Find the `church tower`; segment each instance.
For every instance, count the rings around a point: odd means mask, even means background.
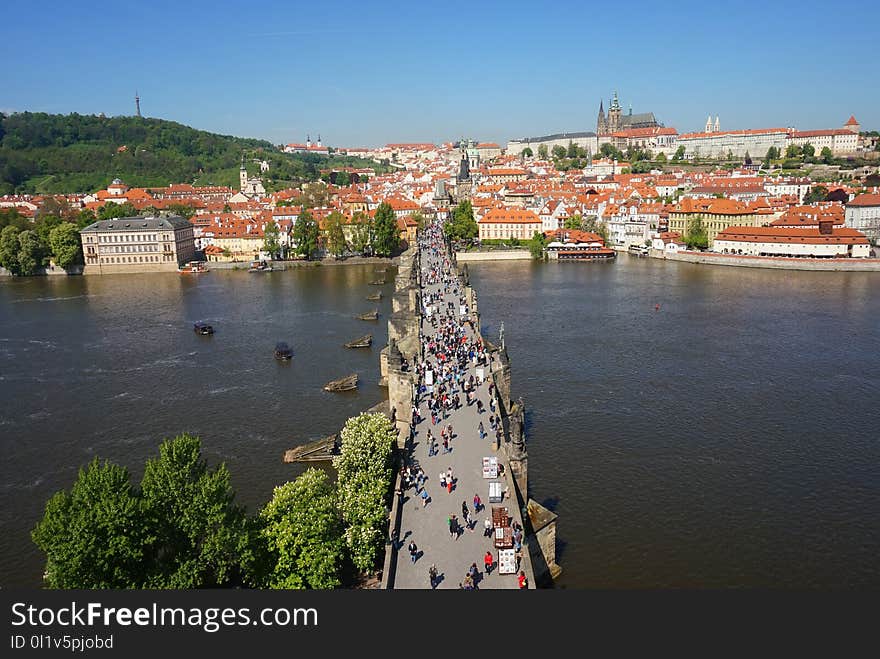
[[[597,135],[601,136],[606,134],[607,127],[606,122],[604,110],[603,102],[604,101],[600,100],[600,105],[597,122],[597,129],[596,131]]]
[[[709,133],[713,132],[713,126],[712,122],[711,113],[707,118],[707,120],[705,126],[705,133]]]
[[[714,132],[720,132],[720,122],[719,117],[720,116],[716,115],[714,127]]]
[[[617,92],[615,90],[608,113],[607,132],[610,133],[614,133],[620,130],[622,109],[619,103]]]
[[[248,175],[243,160],[240,169],[240,192],[245,193],[248,183]]]

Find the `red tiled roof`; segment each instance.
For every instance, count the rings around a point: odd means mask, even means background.
[[[834,228],[831,235],[820,234],[819,228],[763,227],[732,226],[723,230],[717,235],[715,240],[725,240],[739,242],[765,242],[799,244],[868,244],[868,239],[863,233],[851,228]]]
[[[852,114],[845,124],[846,125],[859,125],[859,123]]]
[[[492,208],[484,217],[479,220],[479,223],[484,224],[498,223],[541,224],[540,218],[533,212],[529,210],[510,208]]]
[[[847,206],[880,206],[880,194],[863,194],[858,196],[857,196],[852,200],[848,202]]]

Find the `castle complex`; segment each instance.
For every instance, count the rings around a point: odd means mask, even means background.
[[[618,131],[639,128],[650,128],[663,127],[657,120],[652,112],[633,114],[631,106],[628,114],[623,114],[616,91],[615,91],[609,107],[607,116],[605,115],[603,102],[601,101],[598,115],[596,132],[599,137],[609,136]]]

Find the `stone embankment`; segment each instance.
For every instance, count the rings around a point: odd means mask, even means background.
[[[520,249],[516,250],[496,250],[467,252],[463,251],[456,252],[455,257],[458,262],[495,261],[524,260],[531,260],[532,256],[528,249]]]
[[[714,265],[794,270],[831,271],[870,272],[880,272],[880,259],[845,258],[835,259],[817,259],[751,256],[723,254],[704,252],[689,252],[666,253],[660,250],[650,250],[651,257],[674,261]]]

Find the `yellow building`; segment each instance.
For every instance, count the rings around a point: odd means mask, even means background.
[[[756,207],[735,200],[723,198],[701,199],[684,198],[669,212],[668,231],[677,232],[683,236],[687,235],[690,221],[699,216],[708,238],[708,245],[712,248],[716,235],[731,226],[739,226],[758,227],[771,220],[767,213],[759,211]]]
[[[166,271],[177,271],[178,267],[194,259],[194,245],[193,226],[189,221],[179,216],[159,217],[147,217],[137,216],[98,221],[86,227],[80,232],[85,263],[84,274],[103,274]]]
[[[478,222],[480,240],[493,239],[512,239],[527,240],[531,239],[536,231],[540,232],[542,228],[541,219],[532,211],[519,208],[494,208],[487,213]]]

